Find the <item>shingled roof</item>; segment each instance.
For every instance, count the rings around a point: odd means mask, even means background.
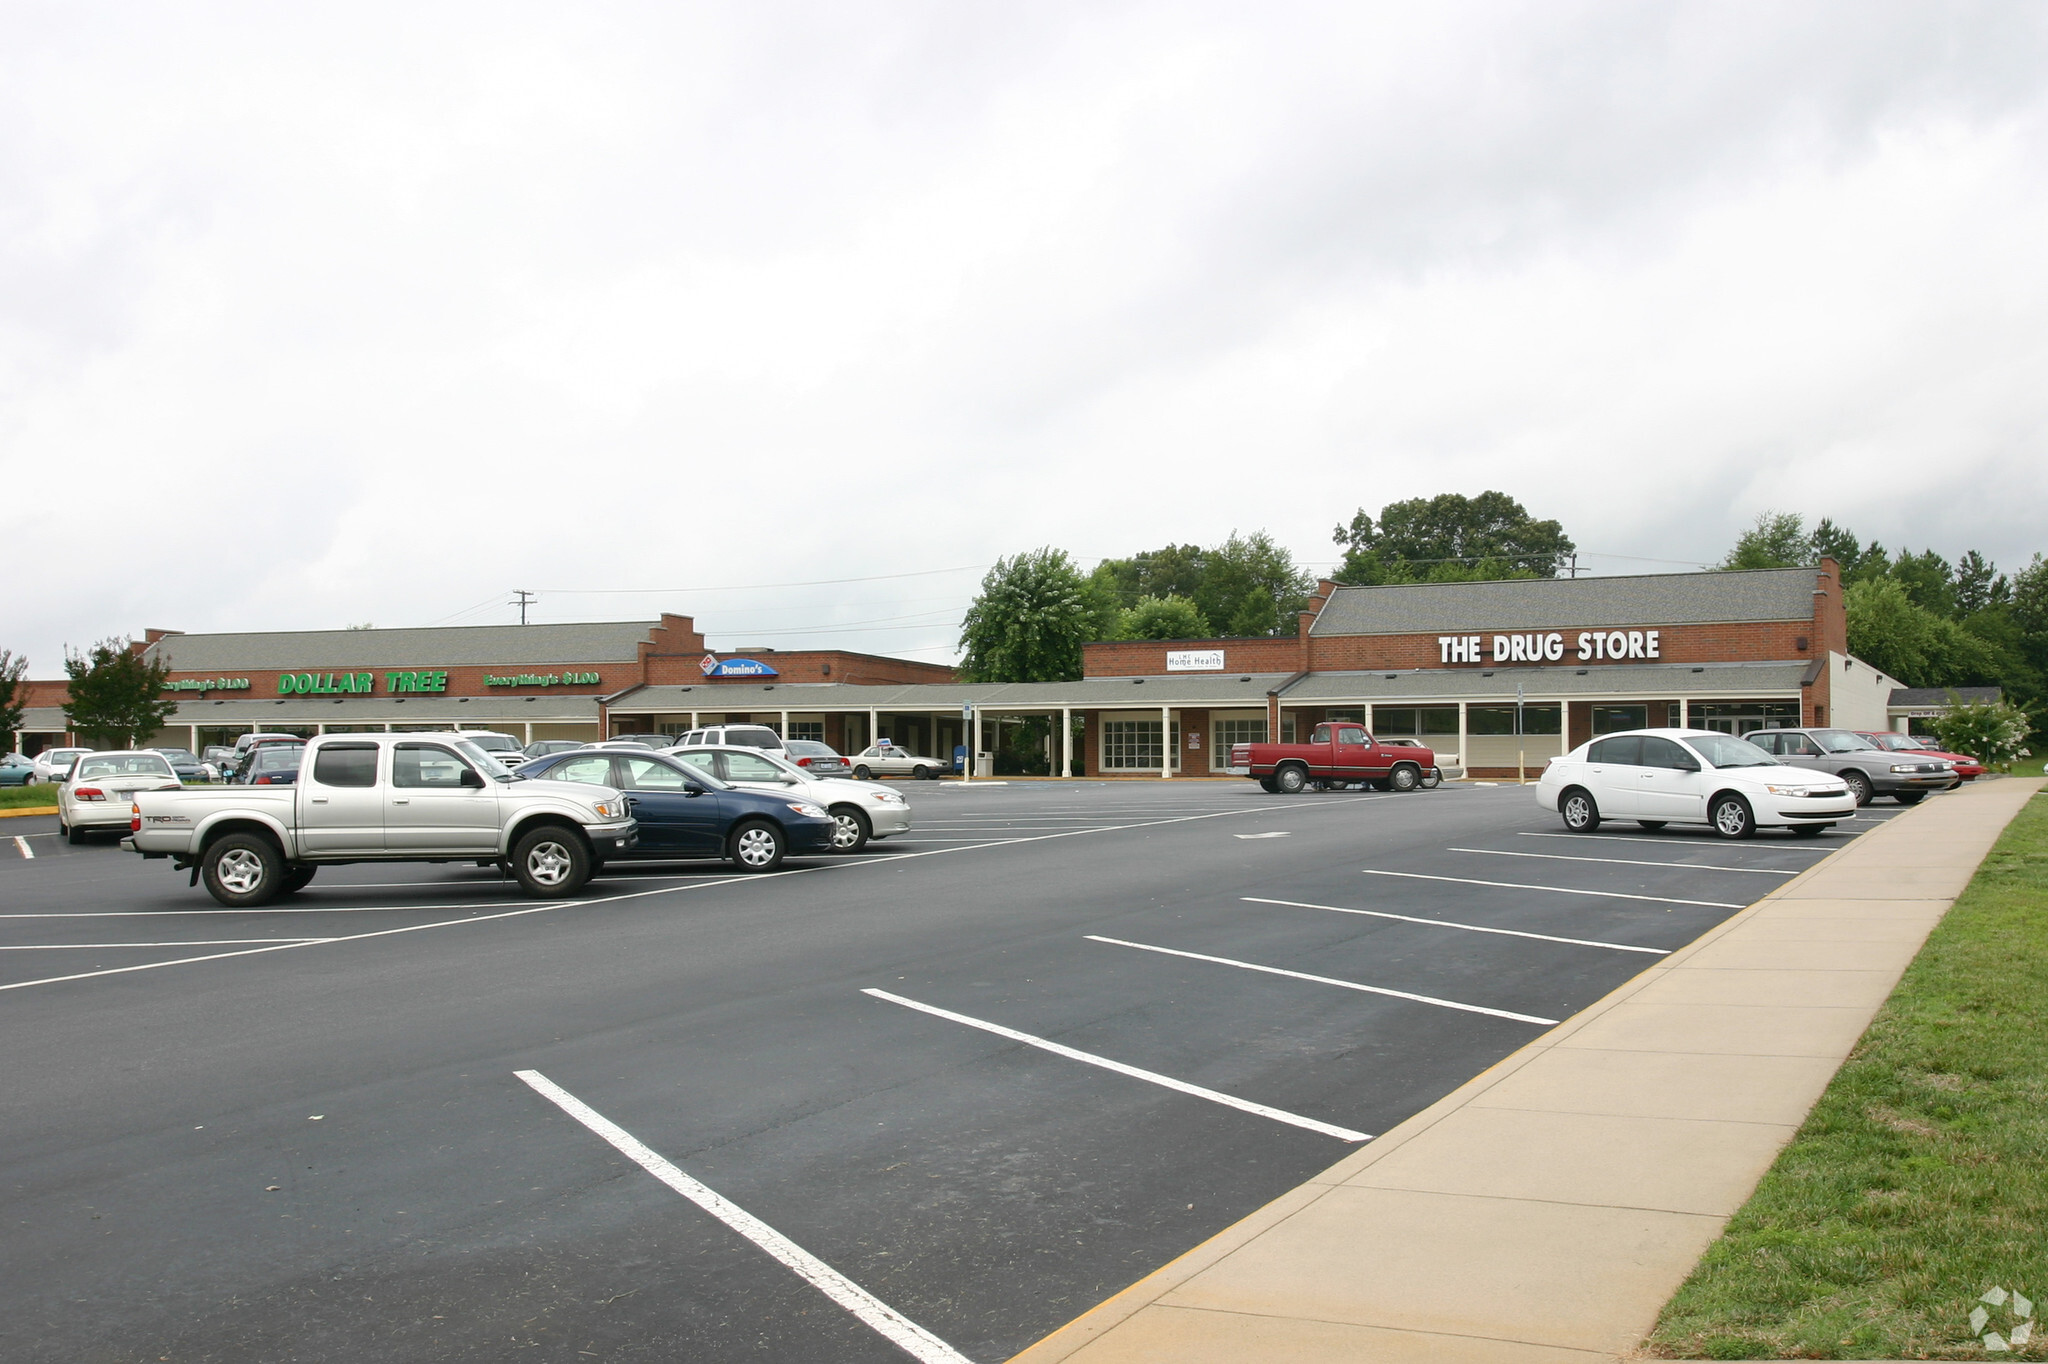
[[[1338,588],[1317,616],[1311,633],[1321,636],[1547,630],[1578,628],[1811,620],[1818,568],[1580,578],[1562,578]]]
[[[637,661],[637,645],[659,626],[658,620],[621,622],[168,635],[150,647],[149,657],[162,659],[174,670],[193,672],[354,669],[488,665],[525,668],[574,664]]]

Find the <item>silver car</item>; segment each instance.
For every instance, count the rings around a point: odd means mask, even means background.
[[[913,827],[910,806],[902,795],[874,782],[816,777],[777,754],[738,745],[686,745],[664,751],[671,756],[733,786],[748,790],[797,794],[827,809],[837,823],[832,844],[834,852],[858,852],[869,841],[907,832]]]
[[[865,780],[873,777],[906,776],[921,780],[937,779],[949,766],[939,759],[920,756],[903,746],[884,742],[869,747],[850,758],[855,778]]]
[[[84,832],[114,829],[124,833],[130,831],[132,798],[137,791],[183,790],[183,786],[169,760],[158,751],[126,751],[86,752],[72,765],[71,776],[57,788],[59,832],[76,845]]]
[[[1892,753],[1880,748],[1849,729],[1811,728],[1753,731],[1742,737],[1786,765],[1836,775],[1846,783],[1858,806],[1868,805],[1875,796],[1889,795],[1902,805],[1918,804],[1929,791],[1945,791],[1961,783],[1953,763],[1927,754]]]

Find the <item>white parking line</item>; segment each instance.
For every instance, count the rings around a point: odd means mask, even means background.
[[[1747,907],[1739,903],[1714,902],[1677,898],[1515,883],[1504,883],[1482,880],[1370,869],[1363,869],[1362,874],[1501,888],[1538,891],[1592,897],[1719,908],[1739,909]]]
[[[924,1364],[973,1364],[967,1357],[765,1223],[700,1182],[535,1070],[515,1071],[517,1077],[649,1173],[770,1255],[890,1342]]]
[[[1247,902],[1314,909],[1347,914],[1384,918],[1423,925],[1566,944],[1653,955],[1670,955],[1670,950],[1593,940],[1584,940],[1538,933],[1424,918],[1381,911],[1331,906],[1256,897],[1240,897]]]
[[[1558,1020],[1476,1005],[1221,957],[1094,935],[1083,935],[1091,941],[1202,961],[1323,984],[1455,1010],[1480,1014],[1544,1026],[1554,1026]]]
[[[33,860],[35,855],[24,837],[18,835],[13,837],[13,841],[17,848],[21,857],[25,859]]]
[[[1557,833],[1518,831],[1517,836],[1552,838],[1592,841],[1617,841],[1634,844],[1655,843],[1696,848],[1727,846],[1729,841],[1710,835],[1692,839],[1639,836]],[[1833,852],[1833,846],[1801,842],[1797,843],[1772,842],[1768,843],[1747,843],[1743,845],[1753,850],[1823,853]]]
[[[1350,1143],[1371,1140],[1371,1135],[1255,1103],[1047,1040],[1030,1034],[923,1003],[874,988],[866,988],[864,994],[1029,1045],[1036,1048],[1243,1111],[1330,1136]]]
[[[530,900],[503,902],[487,902],[465,905],[458,902],[423,905],[324,906],[302,905],[279,908],[217,908],[184,910],[146,909],[119,911],[29,912],[0,914],[0,920],[31,919],[77,919],[119,917],[180,917],[242,915],[335,914],[411,911],[433,911],[446,912],[459,909],[491,909],[530,904]]]
[[[0,952],[58,950],[143,949],[182,948],[255,944],[294,945],[331,940],[327,939],[287,939],[267,938],[232,940],[194,940],[163,942],[120,942],[65,944],[1,945]]]
[[[1735,867],[1711,864],[1694,864],[1614,858],[1578,857],[1569,855],[1455,847],[1449,847],[1447,851],[1461,853],[1495,855],[1589,863],[1759,874],[1787,877],[1802,874],[1798,869],[1778,869]]]

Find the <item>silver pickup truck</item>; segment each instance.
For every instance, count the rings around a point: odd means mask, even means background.
[[[552,898],[575,894],[609,856],[634,846],[638,831],[623,794],[608,788],[562,781],[518,780],[481,749],[454,733],[324,735],[308,741],[295,784],[137,792],[124,847],[151,859],[171,858],[226,907],[251,907],[303,889],[321,866],[361,862],[474,862],[507,867],[530,895]]]

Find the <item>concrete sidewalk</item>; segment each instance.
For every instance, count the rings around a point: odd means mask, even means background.
[[[1893,818],[1359,1151],[1014,1357],[1013,1364],[1286,1361],[1608,1361],[1636,1348],[1669,1298],[1796,1129],[2004,827],[2043,782],[2016,779],[1979,782]]]

